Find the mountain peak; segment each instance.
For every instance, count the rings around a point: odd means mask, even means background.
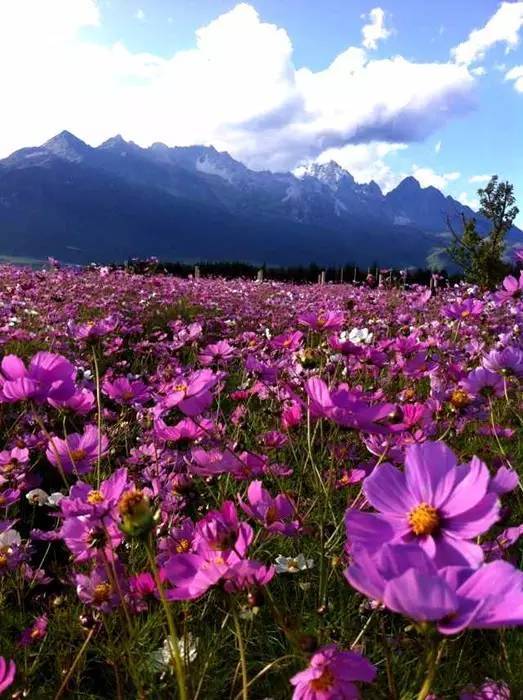
[[[407,176],[397,185],[396,190],[407,191],[417,191],[421,189],[421,186],[418,180],[413,176]]]
[[[349,180],[352,183],[354,183],[354,179],[352,175],[341,167],[336,161],[331,160],[326,163],[313,163],[303,169],[300,176],[310,176],[322,182],[332,190],[336,190],[340,182],[345,179]]]
[[[91,149],[86,143],[67,130],[64,130],[44,143],[42,148],[56,156],[69,161],[81,161],[85,153]]]

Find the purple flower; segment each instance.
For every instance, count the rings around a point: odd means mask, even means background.
[[[207,345],[201,352],[199,356],[199,360],[202,365],[208,366],[216,362],[227,362],[233,358],[234,354],[234,349],[227,341],[223,340],[216,343]]]
[[[298,318],[298,322],[302,325],[317,331],[332,330],[338,330],[343,326],[344,320],[344,315],[342,311],[323,311],[319,313],[311,312],[303,314]]]
[[[179,376],[169,387],[168,392],[168,396],[157,405],[155,409],[155,417],[160,418],[162,414],[175,407],[187,416],[196,416],[202,413],[212,402],[212,395],[210,390],[215,386],[218,381],[218,376],[213,373],[210,369],[204,369],[192,373],[188,376]]]
[[[364,483],[364,492],[370,504],[378,510],[378,514],[349,510],[346,515],[347,533],[351,544],[367,546],[370,551],[376,551],[385,541],[414,542],[440,565],[462,564],[478,564],[483,558],[481,547],[469,541],[485,532],[499,517],[499,503],[496,493],[489,492],[490,476],[486,465],[475,457],[468,465],[458,465],[454,453],[442,442],[426,442],[420,445],[410,445],[405,452],[405,473],[388,463],[377,466]]]
[[[507,276],[503,281],[503,289],[496,294],[496,297],[499,302],[503,303],[512,299],[518,299],[521,297],[523,290],[523,271],[521,271],[519,279],[518,279],[511,275]]]
[[[227,592],[235,592],[245,590],[249,590],[266,586],[272,579],[275,573],[275,568],[271,565],[267,566],[258,561],[250,560],[241,560],[230,566],[224,576],[225,581],[224,588]]]
[[[45,638],[47,633],[48,619],[46,615],[43,615],[36,618],[35,622],[29,627],[24,630],[20,636],[19,643],[22,646],[29,646],[36,642],[40,641]]]
[[[120,602],[119,592],[116,589],[113,583],[108,580],[107,573],[104,567],[97,567],[88,575],[80,574],[76,574],[74,578],[76,586],[77,595],[82,602],[91,606],[96,609],[105,613],[109,613],[118,607]],[[120,589],[124,588],[121,584]]]
[[[504,681],[499,681],[487,680],[478,687],[478,688],[466,689],[460,693],[459,700],[510,700],[511,696],[510,690]]]
[[[296,507],[290,498],[284,494],[280,494],[273,498],[270,494],[263,486],[262,481],[256,480],[249,485],[247,493],[248,505],[240,500],[240,506],[245,513],[250,517],[261,522],[269,532],[290,536],[296,535],[300,526],[299,522],[296,518]]]
[[[493,350],[481,361],[484,368],[493,372],[499,372],[502,374],[512,374],[516,376],[523,376],[523,350],[512,346],[508,346],[501,350]]]
[[[319,649],[311,658],[307,669],[298,673],[291,678],[290,682],[294,687],[292,700],[358,700],[360,695],[357,682],[372,683],[376,676],[376,669],[366,658],[355,652],[339,651],[336,645],[332,644]]]
[[[116,549],[123,539],[123,534],[114,522],[104,523],[96,518],[92,518],[86,515],[66,518],[61,529],[61,536],[68,548],[74,556],[76,562],[83,562],[95,558],[102,549],[107,558],[112,558]]]
[[[38,403],[42,403],[50,399],[57,401],[65,401],[73,395],[75,390],[74,378],[76,373],[72,364],[66,359],[60,355],[42,351],[37,353],[26,368],[22,360],[14,355],[8,355],[3,358],[0,368],[0,401],[11,403],[22,400],[31,399]]]
[[[107,379],[104,380],[102,388],[105,394],[118,403],[123,404],[143,404],[149,399],[149,391],[145,383],[139,380],[135,381],[131,381],[125,377],[115,379],[112,383]]]
[[[487,397],[498,397],[503,395],[504,391],[504,382],[502,377],[497,373],[484,368],[480,367],[471,371],[460,383],[461,387],[470,395],[474,397],[480,396]]]
[[[423,550],[411,545],[385,545],[374,557],[362,549],[355,550],[353,561],[344,574],[352,586],[372,599],[379,601],[391,610],[419,622],[435,622],[440,632],[445,635],[456,634],[467,628],[483,629],[523,625],[523,573],[504,561],[497,561],[483,565],[476,569],[460,566],[452,566],[439,569]]]
[[[9,660],[7,663],[4,657],[0,657],[0,693],[7,689],[13,682],[15,677],[16,671],[16,666],[13,660]]]
[[[100,451],[102,456],[106,454],[109,444],[107,438],[103,435],[99,438],[98,429],[93,425],[86,425],[83,434],[72,433],[65,439],[54,437],[49,443],[46,452],[46,456],[50,463],[60,468],[67,474],[73,473],[84,474],[90,471],[93,463],[97,460],[99,452],[99,439],[101,443]]]
[[[462,301],[455,302],[447,307],[443,308],[443,313],[447,318],[459,320],[463,320],[467,318],[481,315],[484,309],[484,303],[476,299],[469,298]]]

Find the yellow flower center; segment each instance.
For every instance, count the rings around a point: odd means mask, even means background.
[[[450,401],[452,405],[456,408],[463,408],[467,406],[470,402],[470,398],[467,392],[462,389],[457,389],[452,392]]]
[[[104,501],[104,496],[100,491],[96,490],[91,490],[87,496],[87,501],[88,503],[93,505],[101,503]]]
[[[180,384],[175,385],[174,390],[177,392],[181,392],[185,393],[186,392],[188,387],[187,384],[180,383]]]
[[[71,459],[75,462],[83,460],[87,455],[86,451],[85,450],[80,448],[81,449],[72,450],[70,451],[70,455]]]
[[[409,524],[413,533],[417,536],[424,536],[433,534],[438,529],[440,522],[439,516],[436,508],[426,503],[422,503],[411,511],[408,517]]]
[[[8,562],[8,559],[6,553],[2,552],[0,554],[0,568],[2,568],[6,566]]]
[[[189,540],[184,538],[180,540],[178,544],[176,546],[176,552],[179,553],[185,553],[189,551],[191,546]]]
[[[142,510],[144,506],[149,505],[146,497],[141,490],[134,490],[134,489],[124,493],[118,503],[118,510],[122,516],[130,515],[131,517],[136,515],[140,511]]]
[[[461,317],[464,318],[468,317],[470,315],[470,311],[466,310],[463,310],[461,313]]]
[[[310,688],[314,691],[323,691],[331,689],[334,685],[335,681],[334,675],[330,669],[326,668],[322,673],[320,677],[313,679],[310,683]]]
[[[108,583],[101,583],[96,585],[93,592],[93,600],[95,604],[100,604],[106,602],[109,598],[112,592],[112,586]]]

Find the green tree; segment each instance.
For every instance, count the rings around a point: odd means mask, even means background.
[[[485,188],[477,190],[480,200],[479,214],[490,221],[491,229],[487,235],[481,237],[476,228],[476,219],[462,216],[463,231],[459,235],[454,229],[448,217],[447,224],[453,236],[453,241],[447,249],[448,255],[463,271],[466,280],[480,285],[485,288],[491,288],[498,284],[508,270],[503,260],[505,249],[505,238],[519,212],[515,202],[513,185],[508,182],[499,182],[498,176],[494,175]]]

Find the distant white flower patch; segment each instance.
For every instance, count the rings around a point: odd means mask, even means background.
[[[357,345],[368,344],[372,343],[373,335],[367,328],[353,328],[348,335],[348,339],[353,343]]]
[[[300,554],[294,558],[281,555],[278,556],[275,561],[275,568],[277,573],[296,573],[313,568],[314,564],[314,560],[305,558],[304,554]]]

